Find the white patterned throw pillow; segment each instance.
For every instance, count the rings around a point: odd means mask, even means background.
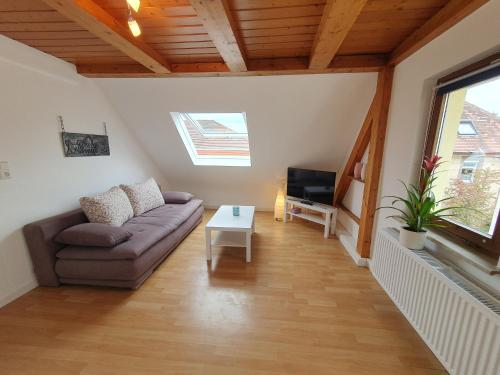
[[[81,207],[88,219],[92,223],[97,223],[108,224],[116,226],[120,226],[133,217],[133,210],[130,202],[123,190],[117,187],[114,187],[106,192],[93,196],[80,198],[80,203]]]
[[[146,182],[129,185],[120,185],[121,189],[125,192],[132,206],[135,217],[145,212],[161,206],[165,204],[163,196],[154,178],[149,178]]]

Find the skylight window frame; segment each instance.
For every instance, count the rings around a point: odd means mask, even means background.
[[[246,112],[233,112],[239,114],[243,117],[246,133],[234,133],[234,135],[247,136],[248,141],[249,156],[230,156],[199,155],[195,144],[192,139],[182,117],[183,115],[187,117],[198,127],[200,126],[197,120],[192,119],[190,115],[197,112],[169,112],[174,123],[194,166],[214,166],[237,167],[251,167],[251,161],[250,144]],[[207,133],[203,135],[209,138],[226,138],[228,134],[224,135],[223,133]],[[212,114],[225,113],[223,112],[213,112]],[[202,132],[203,132],[203,129],[198,129]]]
[[[463,136],[473,136],[478,135],[477,131],[472,120],[465,119],[461,119],[460,122],[457,132],[458,132],[458,135]],[[462,132],[460,131],[460,127],[461,125],[465,125],[470,127],[471,130],[472,128],[472,132]]]

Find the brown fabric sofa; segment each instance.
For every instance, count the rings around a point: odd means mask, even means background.
[[[57,286],[65,284],[95,285],[130,288],[137,289],[155,269],[202,220],[203,208],[201,200],[193,198],[184,203],[169,203],[133,218],[121,227],[132,234],[129,239],[112,247],[63,245],[55,241],[55,237],[65,229],[88,221],[82,210],[79,209],[26,225],[23,230],[39,284],[43,286]]]

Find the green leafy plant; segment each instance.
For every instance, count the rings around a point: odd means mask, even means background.
[[[455,220],[456,221],[467,226],[488,233],[495,211],[497,199],[497,193],[496,189],[500,184],[500,171],[494,170],[488,168],[478,170],[474,173],[473,180],[466,182],[459,179],[452,179],[448,188],[446,189],[445,194],[452,197],[445,204],[445,206],[456,206],[467,207],[467,210],[457,210]]]
[[[426,228],[439,227],[445,227],[443,218],[448,217],[455,216],[454,210],[462,208],[460,207],[449,207],[439,208],[440,204],[452,198],[448,197],[437,201],[432,191],[433,185],[436,179],[435,174],[437,168],[442,164],[438,161],[442,158],[435,154],[434,156],[425,158],[422,167],[422,177],[419,186],[411,184],[408,185],[401,181],[406,191],[407,196],[403,197],[392,195],[383,198],[393,198],[392,205],[379,207],[379,209],[391,209],[397,211],[397,214],[388,216],[388,218],[396,218],[401,220],[406,223],[405,229],[415,232],[425,232]],[[401,208],[394,206],[399,203],[403,205]]]

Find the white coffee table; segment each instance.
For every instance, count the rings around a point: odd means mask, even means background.
[[[206,251],[207,261],[211,261],[212,257],[212,246],[246,247],[246,262],[251,262],[251,236],[254,231],[254,220],[255,206],[240,206],[240,216],[233,216],[233,206],[223,205],[216,212],[206,225],[205,229],[206,235]],[[211,231],[218,231],[213,240]]]

